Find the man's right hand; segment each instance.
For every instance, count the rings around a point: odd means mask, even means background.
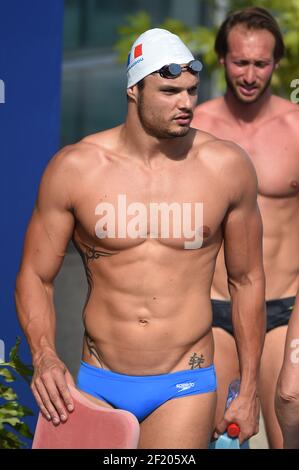
[[[57,356],[54,352],[52,353],[46,352],[33,361],[34,363],[34,373],[31,385],[31,389],[42,413],[49,421],[52,420],[53,424],[58,425],[61,421],[64,422],[68,419],[68,412],[74,411],[74,404],[68,387],[68,383],[75,385],[72,377],[65,365]]]

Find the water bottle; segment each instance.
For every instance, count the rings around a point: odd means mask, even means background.
[[[226,432],[218,437],[220,438],[215,441],[211,447],[215,449],[240,449],[240,445],[238,437],[240,430],[239,426],[235,423],[230,423],[227,428]],[[233,399],[237,397],[239,393],[240,387],[240,380],[237,379],[230,383],[228,391],[228,394],[226,403],[225,410],[229,407]]]

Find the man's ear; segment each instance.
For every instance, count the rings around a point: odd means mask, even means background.
[[[279,60],[278,62],[275,62],[274,69],[277,70],[280,64]]]
[[[135,102],[137,102],[138,90],[138,89],[137,85],[130,86],[132,87],[127,88],[127,94],[128,98],[134,101]]]
[[[225,58],[223,56],[218,58],[218,63],[223,66],[224,66],[225,62]]]

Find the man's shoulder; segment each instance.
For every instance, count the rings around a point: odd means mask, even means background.
[[[271,97],[272,101],[274,106],[281,110],[286,112],[290,111],[294,111],[299,110],[299,106],[288,99],[273,94]]]
[[[81,140],[73,144],[67,145],[61,149],[54,155],[50,161],[50,165],[54,168],[75,169],[79,170],[90,167],[93,162],[98,165],[104,161],[106,153],[105,144],[109,136],[109,130],[89,135],[85,137]]]
[[[230,194],[230,199],[234,200],[240,197],[240,195],[249,191],[254,195],[257,191],[257,178],[255,170],[250,158],[244,149],[237,144],[231,141],[217,138],[214,137],[206,140],[200,147],[198,153],[200,164],[202,163],[212,177],[216,179],[224,194]]]
[[[192,123],[193,126],[200,129],[208,130],[216,128],[216,127],[220,121],[223,121],[224,117],[224,108],[223,104],[224,100],[222,96],[204,102],[204,103],[200,104],[196,107],[194,111],[194,115]]]
[[[215,159],[221,162],[221,164],[226,166],[237,165],[252,165],[251,161],[244,149],[234,142],[229,140],[221,139],[211,134],[202,131],[198,131],[204,134],[205,138],[200,147],[200,152],[204,154],[207,158],[211,159]]]
[[[287,99],[279,97],[280,96],[274,95],[272,97],[273,107],[275,110],[275,115],[281,120],[285,122],[285,124],[292,126],[296,126],[298,129],[299,108],[298,104],[296,104]]]
[[[82,139],[79,143],[80,144],[86,145],[86,151],[88,147],[90,151],[108,150],[106,151],[113,150],[115,141],[119,136],[120,130],[122,126],[118,126],[113,128],[98,132],[87,136]]]
[[[223,104],[224,98],[223,96],[219,96],[205,101],[196,106],[196,111],[201,112],[210,112],[217,111]]]
[[[294,133],[294,135],[297,139],[298,132],[299,112],[299,107],[298,105],[293,103],[289,103],[289,105],[285,114],[285,120],[287,124]]]
[[[206,101],[196,106],[194,113],[194,117],[200,116],[203,115],[207,115],[216,116],[220,109],[222,108],[223,104],[223,96],[220,96]]]

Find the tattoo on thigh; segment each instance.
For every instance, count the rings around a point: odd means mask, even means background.
[[[200,368],[201,368],[201,364],[203,364],[205,360],[203,355],[201,354],[199,357],[195,352],[190,358],[188,363],[191,367],[191,369]]]

